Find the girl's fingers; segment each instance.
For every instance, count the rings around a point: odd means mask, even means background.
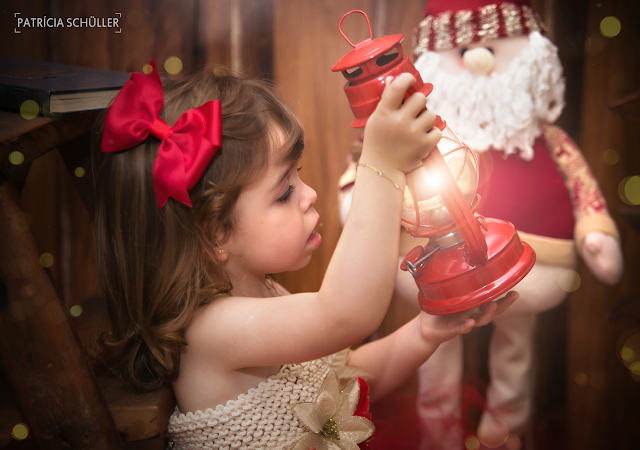
[[[461,334],[466,334],[470,332],[474,327],[476,325],[476,321],[474,319],[470,318],[463,323],[458,325],[457,329],[458,328],[457,332]]]
[[[436,115],[434,113],[423,108],[419,114],[417,118],[417,122],[419,123],[419,126],[428,132],[432,131],[434,128],[439,131],[441,131],[434,127],[436,119]]]
[[[388,81],[390,77],[385,80],[386,85],[381,97],[379,105],[391,110],[395,110],[400,108],[405,94],[408,88],[416,82],[416,80],[414,76],[408,73],[403,73],[396,77],[389,83]]]
[[[502,313],[519,297],[519,293],[514,291],[510,291],[504,298],[497,301],[498,307],[496,311],[495,315],[498,315]]]
[[[485,304],[480,316],[476,321],[476,326],[483,326],[488,324],[493,318],[497,309],[498,305],[494,302],[489,303]]]
[[[442,133],[441,130],[434,126],[431,127],[427,133],[427,135],[426,140],[427,140],[426,144],[429,148],[433,149],[439,142],[442,137]]]
[[[422,112],[426,111],[426,97],[421,93],[414,93],[403,103],[403,108],[410,117],[414,117],[418,118]],[[431,127],[425,129],[427,130],[431,128]],[[434,120],[435,123],[435,117]]]

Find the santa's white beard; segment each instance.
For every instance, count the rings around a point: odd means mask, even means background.
[[[524,160],[533,159],[533,142],[541,134],[540,123],[553,123],[559,116],[564,106],[565,83],[556,47],[538,32],[529,35],[529,44],[511,63],[506,72],[491,74],[487,76],[475,76],[466,71],[456,77],[445,72],[439,67],[440,55],[434,52],[428,52],[420,56],[415,64],[424,81],[434,84],[434,89],[428,98],[427,107],[442,117],[456,134],[475,151],[484,151],[492,148],[505,151],[505,156],[518,152]]]

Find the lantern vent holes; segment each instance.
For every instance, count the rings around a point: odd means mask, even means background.
[[[399,55],[399,51],[395,48],[391,50],[382,55],[376,59],[376,64],[380,67],[382,67],[388,64],[396,59]]]
[[[343,74],[345,78],[350,79],[356,78],[362,75],[364,73],[363,72],[362,68],[358,67],[354,67],[354,68],[347,69],[342,71]]]

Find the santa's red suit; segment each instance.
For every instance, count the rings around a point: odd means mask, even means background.
[[[564,80],[555,47],[539,33],[544,29],[528,0],[500,1],[474,0],[428,0],[424,19],[420,21],[414,36],[414,59],[424,81],[435,84],[426,106],[444,118],[451,128],[476,154],[479,164],[481,205],[478,214],[514,223],[522,240],[530,244],[538,256],[534,268],[515,289],[521,296],[505,313],[494,318],[494,329],[489,348],[490,385],[487,390],[487,408],[483,414],[478,432],[481,443],[493,448],[502,444],[511,449],[520,448],[531,414],[532,392],[533,338],[536,314],[557,307],[575,286],[570,286],[579,254],[596,277],[606,283],[616,283],[622,272],[622,260],[617,229],[606,208],[605,202],[591,171],[575,143],[558,127],[552,125],[564,106]],[[459,417],[463,364],[462,339],[458,337],[443,344],[419,370],[418,412],[427,426],[423,448],[464,449],[461,425],[452,426],[451,418]],[[340,214],[344,221],[349,205],[350,184],[354,178],[355,164],[351,163],[340,181]],[[396,292],[404,298],[417,304],[417,287],[409,273],[399,271]],[[401,240],[401,256],[424,241],[403,233]]]

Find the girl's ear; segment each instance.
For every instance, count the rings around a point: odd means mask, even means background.
[[[217,257],[219,262],[225,262],[227,261],[229,257],[229,253],[225,250],[221,248],[217,247],[215,248]]]

